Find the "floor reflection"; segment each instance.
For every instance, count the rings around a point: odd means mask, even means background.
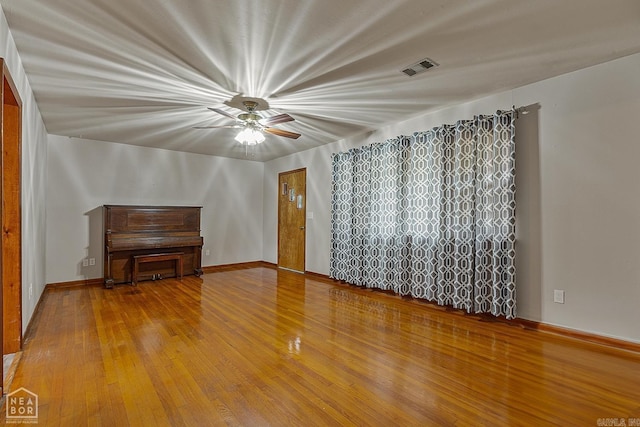
[[[280,350],[285,352],[291,355],[300,356],[302,352],[304,331],[305,331],[305,281],[300,279],[302,275],[294,272],[278,269],[277,274],[276,301],[276,334],[279,339],[278,343]]]

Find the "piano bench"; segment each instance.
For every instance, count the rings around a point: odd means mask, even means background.
[[[164,253],[141,255],[134,255],[132,265],[132,285],[137,286],[137,279],[139,271],[139,265],[143,263],[175,260],[176,264],[176,276],[181,280],[183,276],[183,252],[172,252],[170,253]]]

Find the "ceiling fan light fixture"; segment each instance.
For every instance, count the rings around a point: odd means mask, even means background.
[[[250,128],[246,128],[241,130],[235,138],[235,140],[241,143],[249,145],[255,145],[264,142],[265,138],[264,134],[258,130]]]
[[[301,136],[301,134],[284,130],[274,127],[279,124],[294,121],[295,119],[286,113],[279,114],[268,117],[263,117],[255,112],[259,104],[255,101],[245,100],[242,107],[247,111],[235,116],[224,110],[212,107],[206,107],[210,110],[226,117],[234,120],[235,124],[210,126],[197,126],[194,128],[203,129],[226,128],[238,128],[243,129],[236,135],[235,140],[245,145],[254,145],[259,144],[265,141],[265,133],[287,138],[296,139]]]

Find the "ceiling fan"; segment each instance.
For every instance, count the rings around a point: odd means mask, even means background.
[[[271,126],[295,120],[293,117],[286,113],[264,118],[255,112],[259,102],[246,100],[241,103],[247,111],[236,116],[230,114],[223,110],[211,107],[207,108],[217,113],[235,120],[235,124],[216,126],[198,126],[193,128],[200,129],[225,128],[235,128],[242,129],[235,139],[240,142],[250,145],[254,145],[264,141],[264,132],[279,136],[296,139],[302,135],[300,134],[272,127]]]

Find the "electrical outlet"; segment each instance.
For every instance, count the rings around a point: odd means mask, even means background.
[[[89,260],[86,258],[85,257],[82,261],[82,265],[83,267],[87,267],[89,264]]]
[[[33,286],[32,282],[29,286],[29,299],[32,299],[33,297]]]
[[[210,254],[210,250],[206,249],[208,250],[205,250],[205,256],[209,256]]]
[[[565,294],[564,290],[554,290],[554,303],[557,303],[564,304]]]
[[[91,266],[95,266],[96,261],[95,258],[89,258],[89,265]]]

